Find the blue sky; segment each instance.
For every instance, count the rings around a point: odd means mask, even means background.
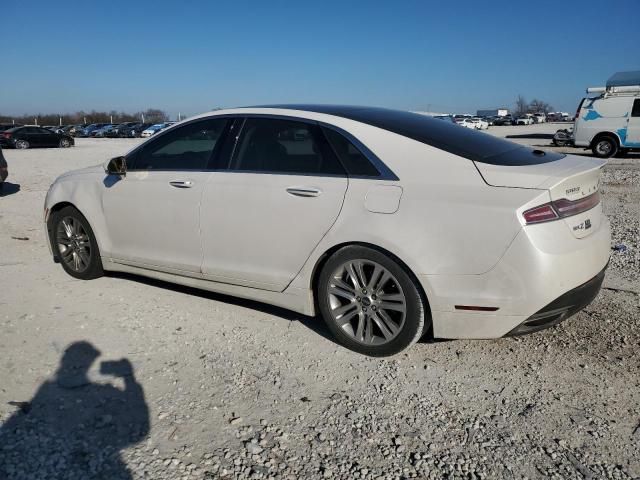
[[[364,104],[414,110],[463,112],[501,106],[512,107],[517,94],[545,100],[559,110],[573,112],[586,87],[602,85],[614,71],[640,70],[640,44],[637,0],[619,0],[610,6],[600,1],[356,1],[131,1],[60,1],[3,2],[0,44],[4,47],[0,69],[0,114],[71,112],[82,109],[134,111],[151,107],[164,109],[174,116],[179,112],[190,115],[216,107],[299,102]]]

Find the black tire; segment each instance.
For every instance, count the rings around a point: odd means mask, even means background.
[[[67,206],[52,214],[50,222],[50,233],[52,249],[54,253],[59,259],[64,270],[71,276],[79,279],[88,280],[97,278],[103,275],[103,267],[101,261],[99,249],[94,233],[87,219],[75,208],[71,206]],[[73,246],[65,246],[59,242],[58,232],[60,228],[64,229],[63,221],[68,222],[68,219],[72,219],[80,225],[82,231],[87,235],[89,251],[86,256],[88,259],[82,269],[75,269],[67,262],[66,258],[65,251],[71,251],[72,257],[79,256],[78,254],[74,255],[72,251]]]
[[[18,149],[26,149],[30,148],[30,145],[28,141],[21,139],[20,139],[15,142],[15,148]]]
[[[618,153],[619,147],[616,139],[609,135],[604,135],[596,138],[592,143],[592,151],[595,156],[599,158],[609,158],[614,156]]]
[[[59,147],[62,148],[67,148],[71,147],[71,142],[70,140],[66,138],[62,138],[59,143]]]
[[[357,245],[352,245],[340,249],[329,258],[322,268],[319,278],[316,291],[318,306],[324,321],[339,343],[347,348],[356,352],[375,357],[391,356],[404,350],[419,340],[431,325],[431,321],[427,302],[416,280],[411,273],[406,270],[397,259],[391,257],[377,250]],[[380,345],[365,344],[358,341],[341,327],[333,317],[329,288],[335,273],[346,263],[361,260],[365,262],[374,262],[388,271],[393,277],[393,282],[397,281],[405,299],[406,311],[403,322],[398,331],[392,339]]]

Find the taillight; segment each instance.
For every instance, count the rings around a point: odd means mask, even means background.
[[[526,224],[532,224],[550,221],[555,219],[568,217],[582,213],[591,209],[600,203],[600,193],[597,191],[590,195],[574,201],[566,199],[562,199],[550,202],[530,209],[524,212],[523,215]]]
[[[7,138],[11,138],[12,134],[9,132],[3,132],[2,135],[3,137],[9,139]]]

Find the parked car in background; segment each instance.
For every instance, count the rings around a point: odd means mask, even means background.
[[[149,123],[137,123],[127,128],[119,129],[118,133],[119,137],[124,138],[129,138],[140,137],[141,132],[148,128],[153,124]]]
[[[155,134],[168,127],[170,125],[167,123],[157,123],[159,124],[154,124],[149,127],[143,131],[141,132],[140,136],[144,138],[147,137],[153,136]]]
[[[111,124],[107,124],[105,125],[92,131],[90,135],[91,137],[98,138],[103,138],[106,136],[106,132],[115,126],[115,125]]]
[[[522,115],[515,118],[515,125],[532,125],[534,122],[531,116],[526,115]]]
[[[507,116],[499,117],[494,119],[493,124],[493,125],[498,126],[508,126],[513,125],[514,119],[509,115]]]
[[[461,118],[457,120],[456,119],[457,126],[458,125],[466,128],[478,130],[478,125],[474,122],[473,122],[471,118]]]
[[[75,136],[78,137],[90,137],[94,131],[99,129],[109,124],[105,123],[95,123],[87,126],[81,129],[77,130]]]
[[[480,118],[476,117],[470,119],[471,122],[475,124],[477,129],[480,130],[485,130],[489,128],[489,123],[486,121]]]
[[[554,326],[587,306],[598,295],[610,257],[610,225],[603,213],[599,189],[604,160],[539,150],[462,128],[420,114],[376,108],[327,105],[284,105],[212,111],[155,135],[126,154],[99,165],[64,174],[53,182],[45,198],[44,219],[52,256],[69,275],[81,279],[97,278],[106,270],[126,272],[274,304],[311,316],[319,313],[339,343],[358,352],[376,356],[394,355],[416,342],[428,330],[437,338],[493,338],[522,334]]]
[[[537,123],[545,123],[546,121],[546,114],[544,113],[537,113],[533,114],[534,121]]]
[[[432,118],[434,118],[440,120],[445,121],[449,123],[456,124],[456,123],[452,115],[437,115]]]
[[[120,133],[128,128],[137,124],[137,122],[125,122],[114,126],[106,132],[106,136],[111,138],[115,138],[120,137]]]
[[[6,130],[0,134],[0,145],[12,148],[21,149],[25,149],[35,147],[59,147],[66,148],[74,145],[74,139],[69,135],[56,133],[38,126],[24,126]]]
[[[87,124],[78,124],[76,125],[72,125],[67,133],[75,137],[80,131],[88,126]]]

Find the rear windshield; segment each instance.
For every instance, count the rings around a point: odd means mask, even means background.
[[[329,114],[350,119],[384,129],[477,162],[498,165],[530,165],[551,162],[566,156],[553,152],[544,152],[520,145],[492,135],[479,132],[447,122],[439,121],[428,116],[404,111],[368,107],[321,105],[273,105],[268,107],[295,109]]]

